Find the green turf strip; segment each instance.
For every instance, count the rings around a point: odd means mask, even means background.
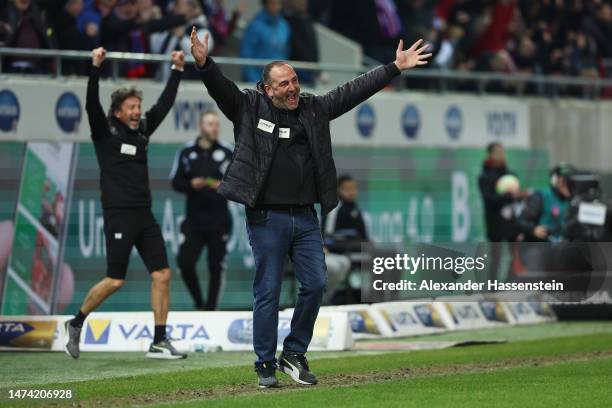
[[[479,364],[491,364],[507,362],[516,365],[529,358],[556,358],[584,353],[602,352],[607,353],[612,352],[612,334],[596,334],[590,335],[536,340],[495,345],[477,346],[442,350],[393,353],[371,356],[360,356],[319,360],[310,365],[324,385],[326,376],[333,376],[347,373],[352,374],[390,371],[407,368],[416,369],[423,368],[430,369]],[[72,389],[79,402],[118,405],[126,403],[156,401],[163,401],[185,398],[176,392],[193,390],[203,392],[228,388],[228,393],[240,391],[240,387],[247,390],[255,388],[255,376],[251,366],[227,367],[169,372],[165,369],[178,362],[154,362],[159,369],[157,373],[126,377],[74,382],[45,384],[44,388],[63,389]],[[78,380],[79,362],[66,359],[55,368],[59,371],[69,370],[74,372],[74,378]],[[119,375],[122,370],[122,365],[115,361],[114,366]],[[0,399],[5,398],[7,392],[5,386],[0,391]],[[19,367],[13,367],[15,375],[19,375]]]
[[[105,352],[90,352],[82,353],[81,358],[75,361],[63,353],[1,352],[0,357],[0,389],[11,387],[53,383],[133,376],[162,372],[166,373],[190,370],[234,366],[251,365],[254,358],[253,352],[191,353],[188,359],[174,362],[152,360],[145,358],[142,352],[121,353]],[[601,333],[612,333],[612,322],[557,322],[537,325],[504,327],[454,332],[403,339],[402,341],[450,341],[496,339],[504,339],[511,341],[532,340],[542,338],[571,336]],[[375,355],[381,353],[370,351],[353,351],[349,352],[308,352],[311,361],[322,358],[348,357],[354,355]],[[375,340],[380,343],[386,340]],[[392,339],[393,343],[399,339]]]
[[[343,387],[311,389],[279,394],[267,392],[235,398],[231,396],[218,400],[206,401],[204,406],[213,408],[224,407],[289,407],[293,408],[308,407],[434,407],[472,408],[483,407],[510,408],[523,407],[542,408],[557,407],[612,407],[612,359],[600,359],[595,361],[561,362],[551,365],[501,369],[492,372],[460,374],[421,377]],[[192,401],[187,403],[163,405],[165,406],[202,407],[203,401]]]

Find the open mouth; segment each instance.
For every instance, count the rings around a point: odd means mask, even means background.
[[[288,103],[292,105],[296,104],[297,102],[297,95],[289,95],[287,99]]]

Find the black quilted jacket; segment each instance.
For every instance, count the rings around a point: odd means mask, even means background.
[[[212,59],[208,57],[204,66],[200,68],[200,76],[209,93],[225,116],[234,123],[235,150],[218,192],[228,199],[253,207],[265,181],[274,155],[278,139],[278,127],[277,110],[273,107],[272,102],[265,94],[253,89],[240,90],[233,82],[224,76]],[[401,71],[392,63],[372,70],[340,86],[321,96],[302,93],[300,97],[300,107],[299,120],[303,125],[308,137],[314,162],[317,194],[324,216],[337,206],[337,189],[336,170],[332,155],[329,122],[350,110],[386,86]],[[267,124],[267,131],[258,127],[261,121]]]

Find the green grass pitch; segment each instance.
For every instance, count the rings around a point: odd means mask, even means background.
[[[453,333],[409,339],[402,341],[427,341],[505,339],[507,343],[410,352],[370,352],[310,353],[311,369],[319,376],[320,384],[312,387],[297,386],[283,373],[278,374],[282,388],[262,391],[257,389],[251,353],[192,353],[186,361],[158,361],[145,359],[144,353],[83,353],[80,360],[73,360],[61,353],[0,353],[0,406],[46,406],[113,407],[121,406],[242,407],[440,407],[612,407],[612,322],[594,323],[553,323],[534,326],[512,327]],[[9,389],[70,389],[75,397],[70,400],[8,400]]]

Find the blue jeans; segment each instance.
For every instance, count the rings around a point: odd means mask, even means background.
[[[300,287],[289,334],[284,341],[284,352],[305,353],[312,338],[314,326],[318,313],[326,283],[326,268],[319,222],[313,209],[308,209],[293,211],[255,210],[247,208],[246,213],[247,230],[254,257],[256,269],[253,287],[254,295],[253,320],[253,344],[257,359],[256,364],[266,361],[276,361],[275,357],[277,346],[279,302],[285,259],[289,254]]]

